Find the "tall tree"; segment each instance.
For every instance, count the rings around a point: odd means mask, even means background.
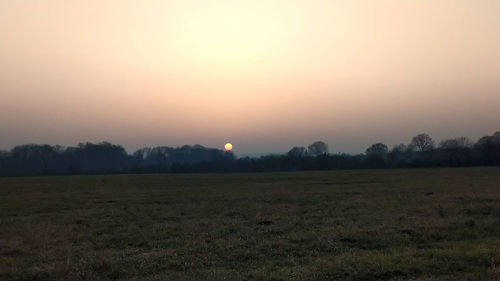
[[[434,141],[428,134],[423,133],[413,137],[410,146],[418,151],[428,151],[434,149],[435,142]]]
[[[321,141],[317,141],[308,146],[308,153],[313,156],[317,156],[321,155],[328,154],[328,145],[325,143]]]
[[[377,143],[370,146],[370,147],[366,149],[366,154],[370,156],[377,155],[382,155],[388,152],[388,146],[382,143]]]

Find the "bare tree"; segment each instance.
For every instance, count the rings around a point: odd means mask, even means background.
[[[308,146],[308,153],[312,155],[312,156],[316,156],[329,153],[328,152],[328,145],[325,143],[321,141],[317,141]]]
[[[427,134],[423,133],[413,137],[410,146],[413,148],[419,151],[428,151],[433,149],[435,144],[434,140]]]
[[[388,146],[382,143],[377,143],[370,146],[370,147],[366,149],[366,154],[370,156],[378,155],[382,155],[388,152]]]

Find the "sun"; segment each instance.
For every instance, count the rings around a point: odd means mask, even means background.
[[[226,151],[231,151],[233,147],[231,143],[226,143],[224,147]]]

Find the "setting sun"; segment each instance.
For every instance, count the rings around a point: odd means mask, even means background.
[[[231,151],[233,147],[231,143],[226,143],[225,146],[224,145],[226,151]]]

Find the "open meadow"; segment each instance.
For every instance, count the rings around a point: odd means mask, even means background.
[[[0,178],[0,280],[235,280],[456,280],[500,280],[500,168],[462,168],[450,169],[372,170],[282,173],[240,174],[126,175],[11,178]]]

